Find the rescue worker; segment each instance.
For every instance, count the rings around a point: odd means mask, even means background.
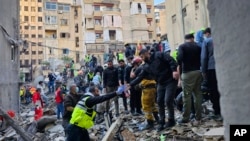
[[[131,112],[132,116],[136,116],[142,114],[143,114],[141,110],[141,89],[136,86],[132,87],[131,86],[130,93],[130,104]],[[138,75],[139,72],[140,74],[140,70],[139,66],[141,65],[142,61],[142,59],[138,57],[137,57],[132,60],[132,67],[128,75],[129,79],[128,83],[136,78],[136,75]],[[136,73],[137,71],[138,73]]]
[[[95,74],[93,69],[91,69],[90,72],[89,71],[87,75],[88,83],[90,83],[92,81]]]
[[[58,121],[61,117],[60,116],[60,113],[63,117],[63,108],[64,110],[63,105],[63,94],[61,89],[61,85],[57,85],[56,88],[55,96],[55,100],[57,107],[57,113],[56,111],[57,115],[57,116]]]
[[[67,138],[66,141],[90,141],[89,133],[86,131],[94,125],[94,120],[96,113],[94,110],[96,108],[94,108],[96,104],[103,102],[114,97],[118,95],[121,95],[124,91],[124,86],[120,86],[116,91],[108,94],[107,95],[99,96],[99,90],[97,86],[93,86],[89,88],[89,93],[85,93],[85,94],[77,104],[75,108],[74,109],[71,120],[70,119],[70,124],[68,128],[69,133]]]
[[[124,55],[122,51],[123,50],[118,50],[117,55],[117,60],[119,63],[119,60],[124,60]]]
[[[142,49],[139,54],[142,59],[144,62],[142,69],[139,75],[134,80],[129,83],[127,87],[129,89],[133,86],[140,83],[140,86],[142,90],[142,95],[141,100],[142,104],[142,108],[145,114],[145,118],[146,118],[147,122],[146,124],[142,126],[142,130],[145,130],[150,129],[154,127],[154,118],[157,122],[159,121],[158,112],[155,101],[156,97],[156,82],[154,79],[154,75],[151,68],[149,62],[146,60],[148,59],[144,54],[145,52],[149,52],[145,49]]]

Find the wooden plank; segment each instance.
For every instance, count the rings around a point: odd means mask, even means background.
[[[124,121],[120,118],[119,118],[113,123],[112,124],[108,130],[106,134],[102,140],[103,141],[112,141],[113,139],[113,138],[120,128],[123,122]]]
[[[33,141],[27,133],[25,133],[24,129],[23,129],[19,126],[17,122],[10,117],[9,116],[5,111],[5,110],[2,109],[2,107],[0,107],[0,114],[8,124],[9,125],[14,128],[16,132],[26,141]]]

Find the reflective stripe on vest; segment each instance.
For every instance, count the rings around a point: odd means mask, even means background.
[[[92,73],[88,73],[89,78],[92,79],[94,77],[94,73],[90,74]]]

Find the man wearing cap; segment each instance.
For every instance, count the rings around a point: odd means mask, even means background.
[[[220,100],[220,94],[218,90],[216,74],[215,62],[214,53],[214,49],[213,40],[211,36],[211,30],[210,28],[206,28],[204,32],[204,34],[206,38],[203,44],[202,49],[201,58],[202,72],[203,80],[208,82],[208,86],[210,94],[210,99],[213,104],[214,114],[214,118],[218,120],[221,119]]]
[[[196,114],[195,112],[195,119],[197,119],[193,121],[199,121],[196,123],[199,123],[201,119],[201,107],[202,99],[201,86],[201,82],[202,78],[200,70],[200,65],[201,49],[198,45],[198,44],[194,42],[194,35],[192,34],[189,34],[185,35],[185,40],[186,42],[179,46],[178,50],[178,54],[177,58],[180,72],[181,74],[180,81],[182,82],[183,96],[183,106],[184,110],[182,115],[184,117],[177,122],[181,123],[185,123],[189,122],[189,119],[191,111],[191,96],[193,92]]]

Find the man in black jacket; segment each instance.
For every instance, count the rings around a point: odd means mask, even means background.
[[[103,77],[103,83],[104,93],[109,93],[115,91],[119,85],[118,80],[118,69],[113,66],[113,60],[109,60],[108,63],[108,67],[104,70]],[[119,108],[118,97],[114,97],[116,98],[113,98],[115,103],[115,110],[116,116],[119,116]],[[110,103],[109,99],[106,103],[106,112],[109,113]]]
[[[142,97],[141,99],[143,111],[144,111],[146,120],[147,120],[147,124],[145,124],[142,128],[142,130],[145,130],[150,129],[154,127],[154,118],[156,122],[157,121],[159,120],[158,113],[155,102],[156,94],[156,83],[154,75],[151,67],[148,61],[148,57],[144,55],[146,54],[144,53],[149,52],[145,49],[142,49],[139,54],[141,57],[145,62],[142,66],[142,69],[140,73],[134,80],[129,83],[128,88],[129,89],[134,86],[140,83],[140,86],[142,90]]]
[[[174,99],[178,81],[177,63],[176,62],[169,54],[161,52],[155,51],[150,52],[144,51],[143,55],[146,57],[146,61],[144,61],[149,63],[157,83],[157,101],[159,108],[159,113],[160,117],[159,126],[157,130],[160,131],[164,129],[166,127],[171,127],[175,125],[174,108]],[[165,103],[168,109],[168,121],[166,125],[165,122]]]

